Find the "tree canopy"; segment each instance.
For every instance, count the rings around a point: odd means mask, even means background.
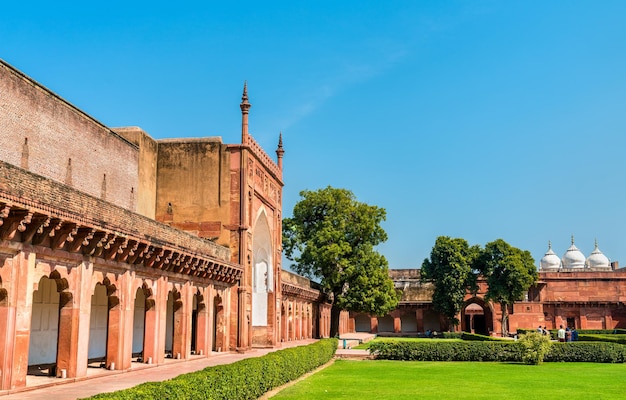
[[[345,189],[329,187],[313,191],[305,190],[300,193],[301,198],[294,208],[292,218],[283,219],[283,245],[286,257],[295,262],[291,267],[296,272],[319,282],[332,301],[331,322],[331,337],[338,333],[340,311],[344,310],[383,315],[394,309],[398,303],[398,295],[388,274],[388,263],[384,256],[375,251],[375,246],[385,241],[388,237],[380,224],[387,217],[384,209],[357,201],[353,193]]]
[[[522,300],[525,292],[538,280],[538,274],[534,260],[529,251],[524,251],[510,245],[501,238],[487,244],[476,261],[475,266],[487,281],[488,287],[486,299],[500,304],[502,309],[502,336],[506,336],[508,332],[508,306],[512,305],[515,301]]]
[[[465,239],[441,236],[436,239],[429,258],[423,261],[421,272],[423,280],[434,283],[433,304],[434,309],[448,319],[450,325],[455,326],[460,323],[457,317],[463,306],[465,297],[468,289],[473,289],[476,284],[476,277],[472,269],[473,262],[480,252],[479,246],[470,247]]]

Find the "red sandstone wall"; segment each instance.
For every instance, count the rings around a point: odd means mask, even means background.
[[[134,193],[138,190],[138,149],[105,126],[82,112],[53,93],[0,60],[0,137],[2,144],[0,148],[0,160],[7,162],[56,181],[68,184],[76,189],[96,197],[103,198],[119,206],[132,210],[135,205]]]

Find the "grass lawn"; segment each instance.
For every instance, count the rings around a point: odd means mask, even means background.
[[[510,363],[462,362],[357,361],[337,360],[334,364],[273,396],[272,400],[297,399],[340,399],[361,400],[374,399],[378,400],[391,399],[550,399],[562,398],[568,400],[581,399],[626,399],[626,364],[572,363],[547,363],[537,366]]]

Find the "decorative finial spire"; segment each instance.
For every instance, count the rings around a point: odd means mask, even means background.
[[[248,100],[247,85],[247,81],[244,81],[244,85],[242,97],[242,101],[240,105],[242,112],[247,114],[249,109],[250,109],[251,105]]]
[[[247,87],[247,81],[244,81],[244,85],[242,97],[242,101],[240,106],[242,113],[242,144],[247,144],[248,128],[248,115],[251,105],[248,100]]]
[[[571,244],[574,245],[574,236],[572,233],[571,238]]]
[[[284,153],[282,137],[282,130],[279,135],[279,140],[278,147],[276,151],[278,162],[278,166],[282,171],[282,160]]]
[[[552,250],[551,243],[550,239],[548,243],[549,246],[549,250]]]
[[[595,245],[595,250],[598,250],[598,243],[597,238],[594,239]]]

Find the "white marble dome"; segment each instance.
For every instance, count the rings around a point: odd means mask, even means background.
[[[596,241],[594,250],[587,259],[586,262],[588,268],[599,269],[609,269],[611,268],[609,260],[599,249]]]
[[[545,254],[540,261],[540,270],[558,270],[561,266],[561,260],[556,253],[552,249],[550,241],[548,250]]]
[[[584,269],[585,265],[586,259],[583,253],[575,246],[574,242],[574,238],[572,236],[572,243],[562,258],[562,264],[563,268],[572,269]]]

